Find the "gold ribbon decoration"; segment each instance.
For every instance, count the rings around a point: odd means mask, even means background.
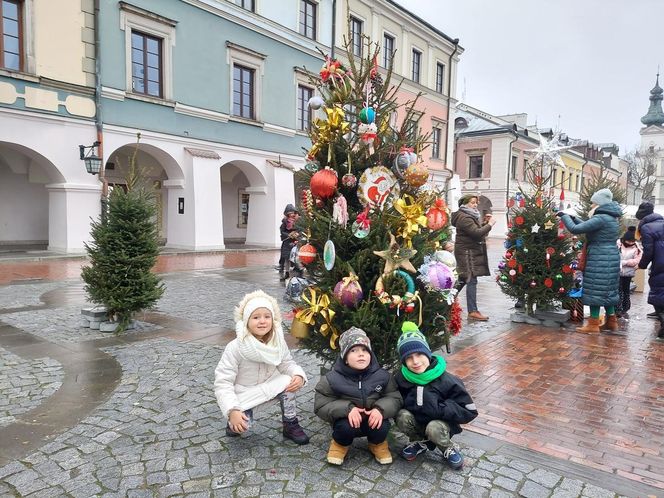
[[[314,143],[309,151],[309,156],[315,156],[322,147],[326,144],[332,144],[338,135],[343,135],[348,132],[350,124],[345,120],[345,114],[343,110],[340,106],[335,106],[331,107],[325,107],[324,110],[327,116],[327,120],[319,119],[314,120],[314,132],[312,136]],[[331,159],[332,148],[328,147],[328,163]]]
[[[424,213],[424,206],[416,201],[412,196],[406,194],[394,203],[394,207],[402,216],[401,224],[397,233],[404,241],[406,247],[412,247],[411,237],[420,232],[420,227],[427,227],[427,219]]]
[[[336,312],[329,308],[330,303],[330,299],[328,295],[323,293],[319,293],[319,289],[313,288],[308,288],[302,295],[302,299],[309,306],[300,310],[296,315],[297,319],[309,325],[315,325],[317,316],[320,316],[324,321],[319,330],[322,335],[326,337],[330,334],[330,348],[336,349],[336,341],[339,335],[337,329],[331,324]]]

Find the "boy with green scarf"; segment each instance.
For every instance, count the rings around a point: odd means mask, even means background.
[[[411,442],[401,450],[401,456],[409,461],[414,460],[419,454],[439,448],[448,464],[455,470],[461,469],[463,465],[463,456],[451,440],[452,436],[462,431],[460,424],[468,423],[478,416],[474,402],[460,379],[446,371],[446,362],[441,356],[433,355],[425,338],[415,323],[407,321],[402,326],[402,333],[397,344],[402,366],[394,377],[404,401],[404,408],[399,411],[396,421],[399,428],[410,438]]]

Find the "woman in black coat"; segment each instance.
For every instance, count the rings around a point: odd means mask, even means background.
[[[639,207],[635,217],[640,220],[638,229],[643,247],[643,252],[638,268],[645,269],[651,263],[649,282],[649,288],[648,303],[654,306],[660,323],[660,328],[657,337],[663,340],[664,336],[664,217],[655,213],[653,204],[644,201]]]

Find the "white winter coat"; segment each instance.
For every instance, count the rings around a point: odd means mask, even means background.
[[[303,369],[295,363],[290,352],[286,349],[282,355],[282,362],[276,366],[265,363],[249,360],[243,357],[240,351],[239,339],[235,339],[227,345],[215,370],[214,392],[219,406],[223,414],[227,417],[231,409],[247,410],[267,401],[273,399],[287,387],[293,376],[300,375],[306,382],[307,378]]]

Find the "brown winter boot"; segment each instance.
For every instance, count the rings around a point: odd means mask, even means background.
[[[615,315],[610,315],[606,316],[606,320],[605,321],[601,326],[601,330],[606,331],[615,331],[619,330],[619,326],[616,315],[614,314]]]
[[[348,446],[344,446],[338,443],[332,438],[330,445],[327,455],[327,462],[334,465],[341,465],[350,447]]]
[[[374,456],[377,462],[381,464],[391,464],[393,460],[386,440],[381,443],[377,444],[368,443],[368,447],[370,451]]]
[[[586,325],[576,328],[577,332],[589,334],[598,334],[600,331],[600,319],[591,317],[587,321]]]

